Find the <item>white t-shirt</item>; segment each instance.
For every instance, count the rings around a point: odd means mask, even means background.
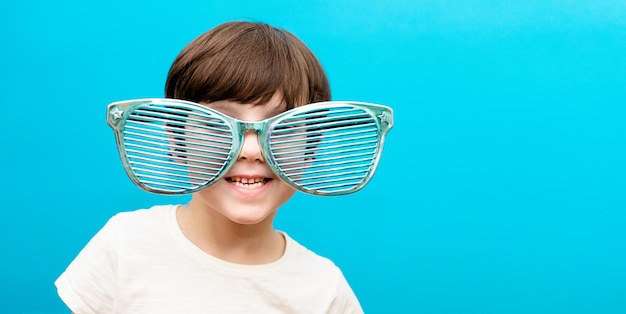
[[[284,233],[286,244],[284,255],[274,263],[259,265],[241,265],[224,261],[207,254],[189,241],[183,234],[176,221],[176,206],[168,205],[117,214],[97,233],[56,281],[59,296],[74,313],[284,313],[363,313],[358,301],[339,268],[331,261],[308,250]]]

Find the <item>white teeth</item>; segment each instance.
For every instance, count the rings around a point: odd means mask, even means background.
[[[231,177],[230,176],[229,181],[239,187],[249,189],[254,189],[259,187],[265,184],[266,182],[264,178],[249,178],[235,177]]]
[[[233,181],[233,185],[234,184],[239,187],[247,189],[254,189],[259,187],[263,185],[264,183],[264,182],[246,183],[245,183],[238,181]]]
[[[249,179],[249,178],[236,177],[232,177],[229,179],[233,182],[253,183],[262,182],[266,180],[263,178],[253,178]]]

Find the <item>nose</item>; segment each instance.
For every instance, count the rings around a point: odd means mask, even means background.
[[[244,160],[265,162],[259,143],[258,136],[258,132],[251,130],[245,132],[241,151],[238,157],[238,160]]]

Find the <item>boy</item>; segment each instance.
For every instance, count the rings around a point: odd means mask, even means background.
[[[155,206],[149,209],[117,214],[95,235],[55,283],[60,297],[74,313],[363,313],[360,304],[340,270],[329,260],[319,256],[297,243],[285,233],[274,229],[272,223],[278,208],[294,195],[296,189],[283,181],[268,164],[260,146],[257,133],[247,130],[243,135],[241,150],[223,176],[206,188],[194,190],[190,202],[185,205]],[[302,42],[288,32],[262,23],[230,22],[218,26],[192,41],[176,58],[169,72],[166,83],[166,97],[198,103],[225,115],[244,121],[260,121],[303,105],[330,100],[330,88],[323,69],[314,55]],[[194,146],[188,142],[168,154],[183,154]],[[173,141],[186,131],[171,131],[167,138]]]

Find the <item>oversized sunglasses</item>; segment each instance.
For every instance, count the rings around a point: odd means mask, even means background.
[[[146,191],[161,194],[178,195],[192,193],[210,186],[223,177],[237,160],[241,151],[245,132],[252,131],[257,133],[261,152],[266,162],[276,175],[290,186],[305,193],[319,195],[341,195],[355,192],[363,188],[372,178],[380,159],[386,135],[393,125],[393,112],[391,108],[381,105],[359,102],[332,101],[309,104],[292,109],[262,121],[243,121],[223,114],[204,105],[183,100],[162,98],[164,99],[140,99],[115,102],[108,105],[107,123],[114,130],[118,149],[126,173],[136,185]]]

